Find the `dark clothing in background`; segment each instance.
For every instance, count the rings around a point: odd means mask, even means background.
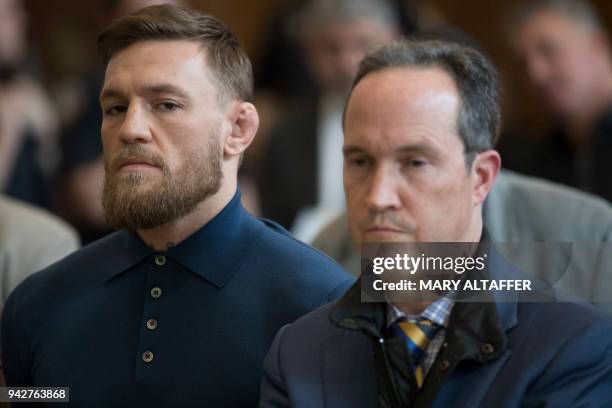
[[[258,184],[260,189],[262,215],[275,221],[287,228],[291,227],[298,213],[302,208],[315,205],[317,201],[318,155],[318,140],[316,103],[312,103],[307,111],[289,118],[275,127],[271,133],[265,154]],[[342,160],[342,156],[337,159]]]
[[[28,131],[24,136],[16,158],[7,180],[3,191],[6,195],[26,202],[35,206],[46,208],[50,208],[49,187],[40,164],[40,143],[32,132]]]
[[[77,118],[70,128],[66,131],[61,143],[62,155],[62,162],[60,168],[60,173],[65,173],[83,164],[87,164],[96,160],[102,156],[103,150],[101,139],[101,134],[102,114],[99,102],[99,96],[103,82],[103,73],[96,73],[87,80],[83,112]]]
[[[103,81],[103,72],[97,72],[87,80],[84,110],[67,130],[61,141],[62,160],[60,165],[58,181],[61,190],[63,182],[72,172],[79,171],[79,167],[93,163],[104,155],[101,137],[102,111],[99,102],[99,96]],[[114,230],[110,228],[101,228],[81,224],[76,226],[82,243],[87,244],[106,236]]]
[[[531,174],[568,185],[597,195],[612,202],[612,106],[597,123],[592,134],[592,143],[588,151],[578,152],[571,146],[565,133],[562,129],[558,129],[537,148],[530,162],[526,164],[526,172]]]
[[[266,34],[264,40],[263,54],[260,63],[255,65],[256,85],[258,89],[272,90],[285,100],[301,99],[304,95],[309,96],[316,87],[315,82],[307,67],[302,50],[294,35],[288,31],[307,3],[305,0],[291,0],[279,4],[277,11],[272,15],[268,24],[269,30]]]

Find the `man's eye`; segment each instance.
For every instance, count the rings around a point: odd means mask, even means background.
[[[121,105],[113,105],[105,110],[105,114],[113,116],[116,115],[123,113],[126,111],[126,107]]]
[[[404,164],[405,166],[415,168],[422,167],[426,165],[428,163],[424,160],[420,159],[409,159],[404,162]]]
[[[158,105],[162,110],[169,111],[173,111],[179,108],[180,106],[177,104],[173,102],[163,102]]]
[[[369,160],[365,158],[351,158],[353,159],[349,159],[349,163],[351,166],[360,167],[364,167],[368,165],[369,164]]]

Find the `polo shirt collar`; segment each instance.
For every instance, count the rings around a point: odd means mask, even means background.
[[[254,220],[252,216],[245,211],[241,204],[241,196],[238,190],[233,198],[220,213],[200,229],[178,245],[170,249],[164,254],[218,287],[224,286],[231,278],[248,256],[257,236],[256,231],[261,225]]]
[[[218,287],[222,287],[227,283],[242,264],[248,255],[257,235],[256,230],[261,225],[252,218],[243,208],[241,204],[241,195],[238,189],[234,196],[221,212],[185,240],[163,252],[166,257],[173,260]],[[121,248],[112,254],[113,262],[106,280],[109,280],[138,264],[148,257],[158,252],[146,245],[136,233],[129,233],[122,230],[120,238],[122,242]]]

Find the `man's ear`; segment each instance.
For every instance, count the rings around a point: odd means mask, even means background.
[[[477,154],[472,165],[473,187],[473,204],[478,205],[482,204],[491,190],[501,167],[501,158],[498,152],[494,150],[488,150]]]
[[[253,104],[246,102],[238,102],[230,111],[231,130],[230,134],[226,137],[224,145],[224,155],[229,156],[238,156],[242,154],[252,142],[256,134],[259,124],[259,117],[256,109]]]

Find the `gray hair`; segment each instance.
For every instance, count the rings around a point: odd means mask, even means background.
[[[399,19],[395,11],[388,0],[311,0],[305,5],[295,21],[294,29],[298,32],[302,34],[315,31],[321,27],[328,24],[350,22],[361,19],[367,19],[371,21],[375,21],[384,26],[399,26]]]
[[[358,72],[351,89],[351,93],[360,81],[369,74],[391,68],[411,67],[422,68],[441,68],[451,76],[456,84],[460,95],[460,107],[457,119],[457,127],[458,133],[463,142],[466,155],[466,164],[470,166],[476,153],[494,148],[498,141],[500,127],[499,80],[496,68],[484,55],[471,47],[443,41],[399,40],[383,46],[368,54],[360,64]]]
[[[542,12],[552,12],[560,14],[589,29],[598,30],[604,29],[604,26],[596,10],[590,2],[586,0],[529,0],[521,3],[514,9],[510,16],[508,23],[508,29],[511,31],[524,23],[535,15]]]

